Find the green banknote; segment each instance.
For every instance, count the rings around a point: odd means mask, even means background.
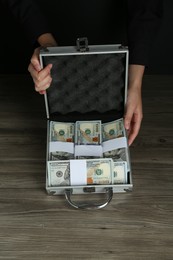
[[[128,157],[127,148],[118,148],[120,149],[116,149],[109,151],[103,153],[104,158],[112,158],[114,162],[115,161],[127,161],[128,159]]]
[[[74,154],[67,152],[55,151],[57,152],[50,152],[50,160],[53,160],[51,161],[56,160],[67,160],[74,159]]]
[[[126,136],[125,135],[125,131],[123,119],[118,119],[120,120],[111,121],[113,122],[103,123],[102,126],[102,138],[103,142],[106,141],[117,138],[122,137]]]
[[[75,126],[75,124],[73,123],[59,122],[51,121],[50,124],[50,142],[72,142],[70,143],[74,142]],[[68,151],[62,151],[57,149],[57,151],[50,152],[50,160],[67,160],[72,159],[74,158],[74,154],[73,154]]]
[[[50,124],[50,140],[51,142],[55,141],[66,142],[74,142],[74,130],[75,124],[73,123],[67,123],[51,121]]]
[[[102,138],[103,142],[123,137],[126,137],[126,131],[124,125],[124,121],[122,117],[121,119],[120,119],[110,122],[102,124]],[[129,169],[129,156],[128,151],[126,147],[124,147],[122,148],[114,149],[103,153],[103,157],[106,158],[112,158],[114,162],[119,161],[126,161]]]
[[[108,158],[99,158],[97,159],[87,159],[86,162],[86,185],[99,185],[120,184],[126,184],[127,182],[127,163],[125,162],[113,162],[113,160]],[[70,184],[70,161],[48,161],[48,170],[49,182],[49,186],[55,187],[62,186],[69,186]]]
[[[49,186],[54,186],[52,187],[61,186],[66,186],[70,185],[70,162],[68,161],[48,161],[48,165],[49,181]]]
[[[103,184],[107,185],[108,184],[112,184],[113,163],[112,159],[102,159],[98,158],[100,159],[86,160],[87,170],[87,184],[90,185],[94,185],[98,184],[102,185]]]
[[[113,170],[113,184],[127,184],[127,163],[125,162],[114,162],[113,165],[114,163]]]
[[[76,127],[75,132],[75,144],[80,145],[100,145],[102,141],[101,138],[101,121],[99,120],[97,121],[77,121],[75,127]]]

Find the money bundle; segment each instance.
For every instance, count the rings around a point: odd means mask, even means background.
[[[51,121],[50,124],[50,143],[52,148],[50,150],[50,160],[64,160],[73,159],[74,157],[74,153],[72,152],[70,152],[68,143],[74,143],[74,123],[67,123]]]
[[[126,162],[113,162],[113,160],[109,158],[100,158],[96,159],[87,159],[83,161],[86,161],[84,172],[84,180],[81,184],[79,180],[78,185],[104,185],[119,184],[123,184],[127,183],[127,167]],[[49,182],[49,186],[65,186],[74,185],[73,180],[73,175],[79,175],[74,177],[80,179],[80,171],[77,171],[78,164],[78,160],[74,160],[76,161],[76,171],[72,171],[71,168],[71,160],[67,160],[69,161],[48,161]]]
[[[103,123],[99,120],[91,121],[76,121],[76,123],[70,123],[50,121],[50,139],[49,160],[68,160],[76,158],[77,159],[85,159],[108,158],[112,158],[114,162],[121,161],[127,161],[127,171],[130,168],[129,157],[127,146],[127,142],[126,133],[124,126],[123,118],[107,123]],[[121,143],[117,146],[118,139]],[[106,149],[104,149],[104,145],[108,145]],[[122,140],[124,143],[122,144]]]
[[[97,147],[95,146],[101,146],[102,141],[101,138],[102,137],[101,132],[101,121],[99,120],[95,121],[76,121],[75,128],[75,139],[76,151],[78,147],[78,151],[79,151],[76,158],[81,159],[92,159],[100,156],[100,154],[98,153],[92,155],[94,148],[97,153]]]
[[[86,161],[87,169],[87,184],[89,185],[108,184],[112,184],[112,180],[113,164],[112,159],[94,159],[92,160],[88,160]]]
[[[124,126],[123,119],[118,119],[120,120],[117,120],[110,122],[102,124],[102,139],[103,141],[107,141],[113,139],[119,138],[120,137],[124,137],[125,135],[125,130]]]
[[[129,170],[129,156],[127,146],[126,130],[125,132],[123,119],[119,119],[114,121],[102,124],[100,120],[90,121],[78,121],[74,123],[57,122],[53,121],[50,122],[50,138],[48,169],[49,186],[89,185],[104,185],[125,184],[128,182],[127,178],[127,174]],[[101,152],[100,156],[96,153],[101,147]],[[76,149],[77,146],[79,153],[75,157]]]
[[[101,121],[76,121],[75,130],[75,144],[80,145],[100,145],[101,143]]]
[[[48,164],[49,182],[49,186],[55,186],[53,187],[60,186],[66,186],[70,185],[70,161],[66,161],[62,160],[64,161],[49,161]]]
[[[114,162],[113,165],[113,176],[112,183],[115,184],[126,184],[127,182],[127,162],[123,161],[125,162],[122,161],[120,162]]]
[[[124,127],[124,123],[122,117],[121,119],[106,123],[102,124],[102,138],[103,142],[109,141],[115,139],[125,137],[126,139],[126,131]],[[112,158],[114,162],[119,161],[126,161],[127,163],[127,167],[129,170],[129,158],[128,151],[127,147],[123,147],[115,149],[114,149],[107,151],[103,153],[103,157],[108,158]]]

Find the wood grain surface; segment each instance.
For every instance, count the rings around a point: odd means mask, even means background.
[[[46,141],[46,131],[47,123],[43,96],[35,93],[33,83],[29,75],[0,75],[0,259],[23,259],[40,260],[57,259],[73,260],[77,259],[110,260],[173,260],[173,254],[173,75],[145,75],[143,85],[143,97],[144,117],[139,135],[130,149],[131,154],[134,189],[131,193],[115,194],[110,204],[103,209],[90,211],[82,210],[76,210],[69,206],[65,200],[64,196],[48,196],[45,189]],[[100,199],[99,195],[90,195],[87,200]],[[80,199],[82,196],[76,195],[75,199]]]

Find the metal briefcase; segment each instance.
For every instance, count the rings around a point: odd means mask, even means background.
[[[123,118],[125,103],[126,105],[128,77],[128,48],[124,47],[119,44],[113,45],[88,45],[88,38],[78,38],[76,46],[54,47],[42,48],[40,51],[40,60],[42,68],[51,62],[53,65],[51,72],[53,80],[50,87],[44,96],[47,116],[47,147],[46,162],[50,161],[50,122],[69,122],[97,120],[104,122],[109,122]],[[126,183],[95,185],[76,185],[72,184],[65,186],[54,186],[50,185],[50,173],[46,165],[46,190],[49,195],[64,195],[69,204],[75,208],[86,209],[97,209],[105,207],[111,200],[114,193],[119,193],[129,191],[133,189],[130,155],[126,134],[126,141],[124,146],[126,146],[127,172],[127,179]],[[106,197],[100,203],[75,202],[73,194],[81,194],[85,201],[85,194],[92,194],[94,193],[102,193]],[[73,166],[73,175],[76,168],[76,174],[80,174],[80,169],[82,172],[83,159],[81,165],[81,160],[76,159],[72,159],[69,164]]]

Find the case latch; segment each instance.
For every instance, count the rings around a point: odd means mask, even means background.
[[[77,51],[81,52],[85,52],[89,51],[88,42],[88,38],[87,37],[83,37],[81,38],[77,38],[76,42],[77,50]]]

